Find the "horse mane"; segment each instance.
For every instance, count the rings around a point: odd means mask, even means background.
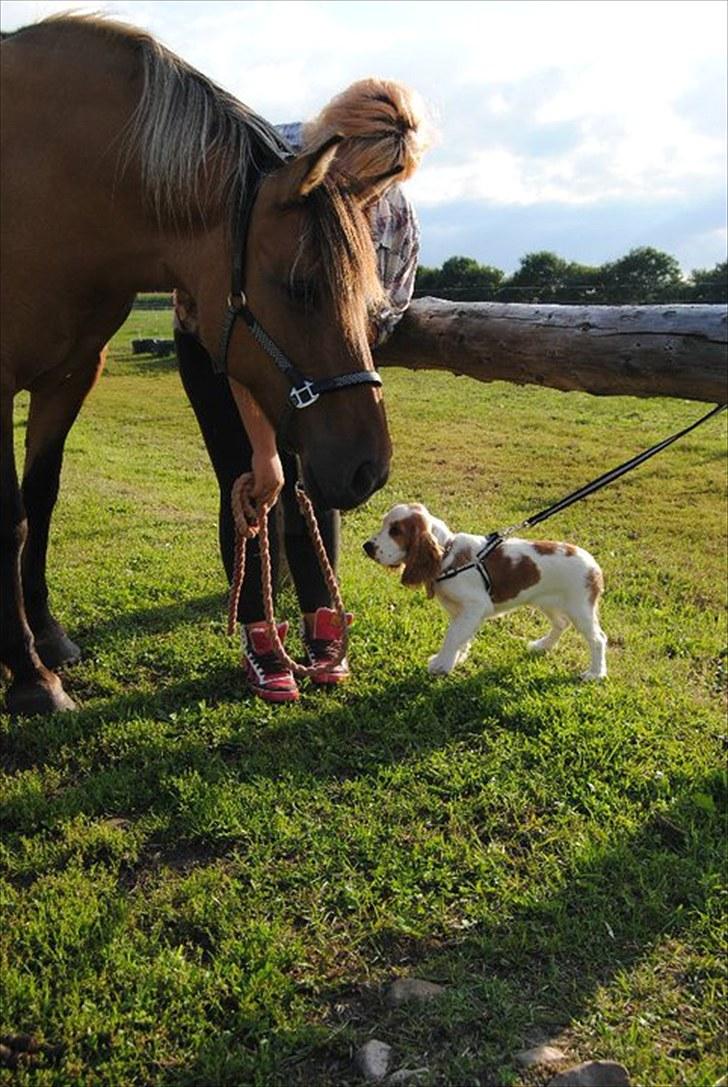
[[[144,194],[159,224],[189,230],[215,207],[233,224],[239,200],[246,190],[251,174],[274,171],[290,157],[291,150],[274,127],[142,29],[95,14],[63,14],[53,15],[14,34],[55,33],[86,33],[111,41],[137,55],[144,81],[140,98],[121,137],[120,165],[123,170],[137,155],[141,165]],[[316,274],[325,284],[347,334],[356,336],[355,320],[362,297],[372,310],[385,304],[368,221],[356,198],[348,192],[345,178],[328,178],[305,198],[306,220],[298,256],[305,251]]]
[[[95,14],[66,13],[51,16],[23,30],[23,34],[46,28],[51,31],[89,33],[108,40],[135,53],[140,64],[143,82],[141,96],[122,136],[120,162],[124,168],[135,155],[140,160],[145,196],[161,225],[190,226],[215,207],[232,219],[233,204],[245,190],[251,170],[263,172],[279,167],[290,155],[290,149],[271,124],[159,42],[146,30]]]

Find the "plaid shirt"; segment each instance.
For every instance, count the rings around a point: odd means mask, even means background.
[[[388,301],[375,317],[376,333],[375,346],[380,345],[389,337],[409,305],[413,294],[419,253],[420,230],[416,212],[398,185],[394,185],[370,208],[369,217],[376,253],[379,276]],[[175,329],[192,332],[196,331],[196,314],[193,300],[181,291],[175,291],[173,297],[175,309]],[[281,136],[297,153],[301,149],[303,127],[301,123],[276,125]]]

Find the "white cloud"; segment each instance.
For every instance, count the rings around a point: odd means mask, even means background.
[[[161,3],[151,0],[4,0],[1,13],[4,30],[69,7],[99,10],[145,26],[192,63],[275,122],[312,117],[331,95],[363,75],[378,74],[404,80],[417,88],[435,107],[442,136],[410,187],[416,202],[433,207],[466,200],[523,208],[545,202],[579,206],[627,200],[671,201],[683,208],[726,185],[725,84],[726,5],[720,0],[581,0],[451,0],[447,3],[415,0],[262,0]]]

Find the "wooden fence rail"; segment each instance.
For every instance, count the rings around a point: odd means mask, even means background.
[[[728,308],[721,305],[582,306],[471,302],[458,303],[429,298],[415,299],[392,336],[376,353],[377,366],[395,365],[407,368],[443,370],[485,381],[502,380],[519,384],[534,384],[564,390],[579,390],[598,395],[666,396],[718,403],[728,402]]]

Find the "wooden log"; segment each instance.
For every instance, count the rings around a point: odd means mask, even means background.
[[[718,403],[728,402],[728,309],[721,305],[576,306],[476,302],[456,303],[428,297],[414,300],[390,339],[376,352],[376,365],[443,370],[485,381],[502,380],[519,384],[535,384],[567,391],[578,390],[597,395],[666,396]]]

